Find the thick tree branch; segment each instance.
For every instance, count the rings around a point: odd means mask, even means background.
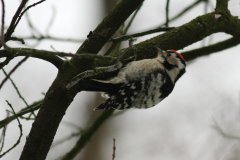
[[[212,12],[202,16],[200,16],[185,24],[179,27],[177,27],[165,33],[145,41],[138,44],[134,45],[137,49],[137,55],[138,59],[150,58],[155,56],[154,51],[155,51],[153,46],[156,46],[160,48],[165,50],[169,49],[173,49],[178,50],[197,42],[210,35],[219,32],[225,32],[233,35],[238,38],[240,37],[240,32],[238,28],[240,28],[240,20],[233,16],[227,13],[221,14],[221,17],[216,16],[216,12]],[[133,50],[129,50],[124,54],[129,56],[133,55]],[[121,51],[112,54],[114,57],[120,54],[125,50],[119,50]]]
[[[217,0],[216,7],[216,12],[223,11],[228,11],[228,1],[230,0]]]
[[[240,29],[239,31],[240,25],[240,19],[237,18],[239,17],[231,16],[230,16],[228,21],[227,21],[225,26],[224,27],[223,31],[229,34],[230,34],[236,38],[240,40]],[[221,18],[223,17],[220,17],[220,21],[222,20]]]
[[[200,48],[185,52],[182,53],[182,54],[187,61],[189,61],[200,57],[203,56],[209,55],[209,54],[221,51],[235,46],[239,44],[240,42],[240,40],[236,38],[230,38],[230,39],[220,42],[219,42],[215,44]]]

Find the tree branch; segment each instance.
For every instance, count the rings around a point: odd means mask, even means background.
[[[63,55],[66,53],[59,52],[61,53],[56,53],[56,52],[40,50],[27,48],[6,48],[8,49],[0,50],[0,58],[5,57],[11,57],[26,56],[37,58],[47,61],[53,64],[54,65],[58,68],[62,65],[64,61],[60,58],[56,56],[59,54],[59,55]]]
[[[91,138],[93,135],[103,123],[104,122],[109,118],[110,118],[114,110],[106,110],[96,119],[92,126],[90,126],[87,130],[82,133],[80,138],[76,144],[71,150],[71,151],[66,154],[62,159],[62,160],[66,160],[73,159],[83,148],[86,144]]]
[[[169,22],[171,22],[177,19],[183,15],[188,11],[199,4],[201,2],[206,1],[204,0],[197,0],[197,1],[187,7],[174,17],[169,20]],[[166,24],[167,23],[164,23],[159,26],[162,26]]]
[[[187,61],[191,61],[192,60],[200,57],[203,56],[209,55],[209,54],[221,51],[235,46],[239,44],[240,43],[240,39],[239,41],[238,39],[233,37],[234,38],[231,38],[227,40],[220,42],[204,47],[203,47],[196,49],[190,51],[184,52],[182,54]]]
[[[103,20],[99,25],[93,32],[91,36],[86,40],[84,42],[78,50],[77,53],[93,53],[95,54],[99,52],[99,51],[104,45],[124,22],[135,9],[140,5],[141,5],[144,0],[130,0],[132,1],[126,0],[122,0]]]
[[[215,124],[211,127],[213,128],[221,135],[225,138],[236,140],[240,141],[240,136],[237,136],[229,134],[223,131],[219,124],[218,123],[215,119],[213,119],[214,123]]]
[[[140,9],[141,9],[142,5],[143,4],[139,5],[139,6],[134,13],[129,21],[129,22],[123,31],[123,33],[121,34],[125,35],[129,29],[132,24],[132,23]]]
[[[0,153],[1,153],[4,146],[5,138],[7,126],[8,125],[4,125],[0,139],[1,148],[0,149]],[[7,117],[9,117],[9,112],[7,112]]]
[[[2,44],[5,48],[7,48],[6,43],[5,45],[4,34],[4,26],[5,12],[5,7],[4,0],[1,0],[2,7],[2,11],[1,24],[1,32],[0,36],[1,40],[0,47],[0,49]]]
[[[35,58],[37,58],[48,61],[49,62],[56,66],[58,68],[60,68],[64,63],[64,61],[58,57],[73,57],[79,60],[84,61],[92,60],[99,61],[97,60],[106,61],[112,61],[116,60],[116,58],[109,56],[104,56],[93,54],[87,54],[89,53],[83,54],[76,54],[61,52],[57,52],[42,50],[33,49],[29,48],[7,48],[9,49],[0,50],[0,58],[7,57],[5,58],[13,59],[14,57],[23,56],[27,56]],[[0,62],[0,68],[1,66],[3,67]],[[3,64],[6,60],[3,62],[2,62]]]
[[[165,24],[167,28],[169,25],[169,6],[170,0],[167,0],[166,7],[166,13],[165,11],[166,17],[166,23]]]
[[[160,27],[158,28],[149,30],[142,32],[129,35],[125,35],[117,37],[112,38],[108,41],[112,42],[116,42],[130,40],[128,39],[144,36],[150,34],[151,34],[155,33],[160,32],[168,31],[174,28],[175,27]]]
[[[45,1],[46,0],[42,0],[38,2],[33,4],[33,5],[28,6],[21,14],[21,12],[25,6],[28,1],[29,0],[22,0],[21,3],[18,8],[15,14],[12,19],[11,23],[6,33],[4,39],[5,37],[5,41],[6,43],[9,39],[10,41],[11,36],[18,24],[21,18],[26,11],[32,7]],[[0,47],[1,49],[1,44]]]
[[[27,11],[31,8],[47,0],[42,0],[40,1],[39,1],[29,6],[25,9],[23,11],[18,17],[18,18],[15,24],[14,23],[14,28],[16,28],[16,27],[20,21],[25,12]]]
[[[24,108],[20,111],[14,115],[8,117],[0,121],[0,128],[2,128],[6,125],[10,123],[10,122],[14,120],[18,117],[20,117],[26,114],[37,110],[41,107],[41,103],[44,101],[42,100],[35,102],[27,107]]]
[[[226,23],[226,24],[223,29],[223,31],[229,34],[230,34],[236,38],[240,40],[240,32],[239,27],[240,29],[240,19],[239,21],[238,17],[232,16],[228,17],[224,17],[226,16],[226,12],[225,14],[218,18],[221,22],[223,20],[221,19],[228,18],[230,19],[224,23]]]
[[[25,37],[21,37],[21,39],[28,40],[35,40],[39,41],[44,40],[50,40],[59,41],[74,42],[78,43],[81,42],[85,41],[82,39],[66,38],[62,38],[48,35],[45,36],[41,35],[40,37],[32,36]]]
[[[16,143],[10,148],[6,151],[0,155],[0,159],[2,157],[14,148],[19,144],[22,136],[23,135],[22,130],[22,126],[18,118],[17,116],[18,126],[20,130],[20,135]],[[16,114],[11,104],[6,100],[7,103],[12,110],[13,114],[16,115]]]
[[[212,12],[202,16],[200,16],[185,24],[179,27],[177,27],[165,33],[145,41],[138,44],[134,45],[137,49],[136,53],[139,60],[140,59],[151,58],[155,56],[155,51],[153,46],[156,46],[160,48],[165,50],[169,49],[173,49],[178,50],[190,45],[201,40],[206,37],[214,33],[221,32],[225,32],[233,35],[238,38],[240,37],[240,30],[237,28],[240,28],[240,21],[235,17],[231,15],[226,13],[220,17],[221,19],[215,17],[216,13]],[[129,50],[124,54],[127,56],[133,56],[133,50]],[[123,49],[118,52],[113,53],[112,56],[116,56],[121,54],[125,49]]]
[[[29,58],[27,56],[24,58],[19,62],[18,63],[7,75],[4,79],[0,85],[0,91],[1,89],[4,84],[9,78],[14,71],[25,61]]]
[[[216,12],[223,11],[228,11],[228,1],[230,0],[217,0],[216,5],[216,10],[215,8]]]
[[[16,25],[15,27],[15,21],[16,23],[17,19],[21,12],[24,7],[28,1],[29,0],[22,0],[21,3],[18,8],[15,14],[12,19],[11,23],[5,35],[5,41],[8,41],[8,38],[10,38],[15,29]],[[1,49],[1,45],[0,47]]]

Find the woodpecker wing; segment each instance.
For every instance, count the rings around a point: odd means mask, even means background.
[[[108,81],[97,80],[95,79],[90,79],[92,80],[87,80],[83,82],[83,90],[87,91],[104,92],[109,93],[113,93],[119,90],[120,88],[123,84],[124,83],[112,83]]]

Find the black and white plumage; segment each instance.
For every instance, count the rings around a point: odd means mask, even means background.
[[[105,92],[105,96],[109,99],[93,110],[110,109],[120,109],[118,110],[133,108],[147,108],[152,107],[156,105],[165,98],[171,93],[177,80],[185,73],[186,64],[183,56],[174,50],[170,50],[164,51],[158,49],[158,56],[153,59],[146,59],[132,62],[128,63],[125,67],[121,68],[117,76],[110,79],[106,81],[96,80],[90,80],[91,82],[87,84],[93,90]]]

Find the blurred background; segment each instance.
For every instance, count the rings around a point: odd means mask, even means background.
[[[113,138],[116,139],[116,160],[144,160],[148,159],[155,160],[184,160],[188,159],[195,160],[240,160],[240,154],[240,74],[239,70],[240,66],[240,45],[230,49],[197,59],[188,63],[186,74],[179,80],[170,96],[154,107],[146,110],[140,109],[132,109],[109,119],[94,135],[91,140],[75,160],[103,160],[112,159],[113,147]],[[53,50],[74,53],[91,30],[95,28],[115,5],[118,1],[110,0],[57,0],[48,0],[28,11],[29,19],[41,34],[62,38],[78,39],[78,42],[45,40],[39,41],[25,38],[27,45],[36,49]],[[29,104],[42,99],[56,76],[57,70],[52,64],[36,58],[29,58],[11,77],[15,82],[22,95]],[[75,97],[73,102],[66,113],[54,139],[54,144],[74,133],[78,133],[79,127],[85,129],[101,114],[92,109],[104,101],[99,94],[88,92],[82,92]],[[136,33],[155,28],[165,23],[165,11],[166,1],[148,0],[143,5],[129,29],[128,34]],[[13,106],[16,112],[25,106],[9,80],[0,91],[0,121],[6,117],[6,109],[10,110],[5,100],[9,101]],[[180,26],[203,14],[214,11],[216,1],[211,0],[206,4],[202,2],[176,20],[171,22],[168,26],[173,27]],[[21,153],[33,121],[20,120],[23,126],[23,136],[20,144],[1,159],[6,160],[19,159]],[[50,149],[47,159],[52,160],[62,156],[74,146],[80,136],[76,136]],[[182,52],[215,43],[232,37],[223,33],[217,33],[178,52]],[[3,151],[11,147],[17,141],[19,134],[18,122],[14,121],[7,126],[7,134]],[[170,0],[170,19],[195,2],[195,0]],[[18,37],[28,37],[32,35],[40,35],[35,31],[31,30],[24,16],[13,34]],[[9,26],[12,18],[19,5],[20,1],[14,0],[5,0],[6,13],[5,22],[5,27]],[[240,0],[230,0],[229,9],[232,15],[240,16]],[[18,57],[11,61],[5,69],[8,73],[23,57]],[[137,39],[137,43],[158,35],[158,33],[145,36]],[[7,42],[10,47],[26,47],[17,42]],[[123,42],[121,48],[127,47],[128,42]],[[0,71],[0,81],[4,78],[4,74]],[[28,6],[38,1],[30,0]]]

